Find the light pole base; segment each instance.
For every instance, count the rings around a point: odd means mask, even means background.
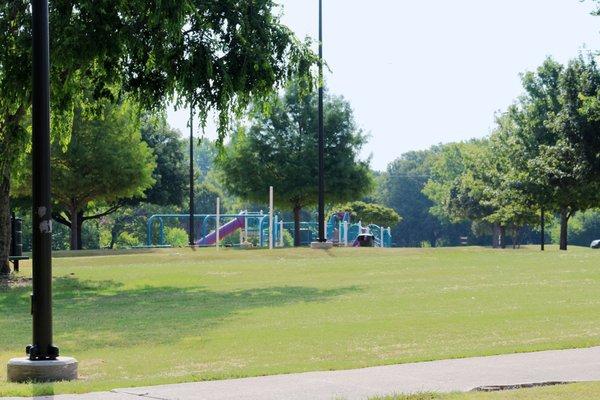
[[[316,242],[311,242],[311,245],[310,245],[312,249],[323,250],[328,250],[333,248],[333,243],[328,241],[327,242],[323,242],[315,241]]]
[[[48,382],[76,380],[78,376],[77,370],[78,368],[78,363],[76,359],[69,357],[59,357],[55,360],[32,361],[28,358],[24,357],[22,358],[14,358],[9,361],[7,368],[7,380],[10,382],[25,382],[29,381],[36,382]]]

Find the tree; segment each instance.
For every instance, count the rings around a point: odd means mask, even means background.
[[[581,246],[590,246],[591,242],[599,238],[600,226],[600,209],[591,209],[586,211],[577,213],[570,221],[568,228],[569,230],[569,243]],[[560,237],[560,225],[551,226],[550,233],[553,239]]]
[[[594,97],[599,97],[600,75],[593,60],[587,61],[582,57],[571,61],[566,68],[551,59],[546,60],[535,73],[531,72],[524,75],[523,82],[525,93],[506,115],[512,120],[514,140],[517,144],[509,158],[514,165],[513,169],[519,171],[523,188],[532,201],[547,209],[560,214],[561,222],[560,250],[567,250],[568,221],[575,213],[598,205],[600,201],[597,177],[598,135],[599,121],[594,119]]]
[[[435,146],[427,150],[421,151],[413,151],[405,153],[388,165],[387,169],[383,176],[383,181],[380,188],[383,204],[392,208],[402,216],[402,223],[392,228],[394,240],[397,245],[411,247],[420,246],[424,243],[430,243],[430,245],[458,243],[458,237],[468,235],[468,227],[464,223],[458,224],[453,224],[430,213],[430,209],[434,204],[423,192],[424,187],[431,175],[431,164],[442,147]]]
[[[71,228],[71,250],[80,250],[79,234],[84,221],[109,214],[117,209],[119,200],[143,196],[145,190],[155,184],[152,174],[156,167],[155,158],[151,150],[141,137],[137,110],[129,101],[115,106],[105,101],[99,119],[95,114],[87,115],[82,109],[76,109],[71,137],[66,147],[59,143],[55,142],[52,150],[53,198],[56,204],[54,218]],[[88,212],[94,212],[98,205],[109,205],[109,209],[99,214],[84,214]]]
[[[513,249],[519,244],[519,234],[523,226],[537,222],[537,204],[532,203],[529,196],[523,190],[519,175],[511,167],[511,158],[513,147],[510,138],[509,126],[501,116],[498,120],[498,127],[480,149],[476,158],[478,162],[470,168],[470,179],[463,181],[463,185],[478,193],[475,197],[481,206],[485,207],[486,212],[477,223],[482,221],[496,227],[499,232],[494,232],[493,241],[494,245],[504,248],[506,244],[505,239],[506,228],[512,228]]]
[[[224,196],[220,189],[215,187],[208,183],[202,183],[197,189],[194,198],[195,202],[194,203],[195,209],[198,213],[205,214],[215,214],[216,200],[217,198],[221,198],[223,201]],[[221,210],[226,210],[226,204],[222,203]]]
[[[544,161],[545,170],[552,184],[561,188],[558,192],[557,200],[561,213],[561,232],[560,249],[567,250],[567,221],[576,211],[583,211],[600,205],[600,182],[597,177],[600,172],[600,121],[598,117],[600,93],[600,72],[594,59],[581,57],[570,61],[561,80],[561,110],[552,122],[552,127],[560,138],[553,149],[549,149]],[[561,160],[560,164],[555,162]]]
[[[367,225],[374,224],[384,227],[393,227],[400,223],[402,220],[401,216],[394,210],[379,204],[367,203],[360,201],[343,204],[339,209],[345,212],[349,212],[353,220],[362,222],[362,223]]]
[[[150,147],[156,158],[156,167],[151,175],[155,182],[142,196],[130,199],[118,199],[115,203],[107,205],[107,212],[96,214],[106,218],[114,209],[115,213],[110,219],[104,218],[103,225],[112,223],[110,230],[110,242],[104,243],[106,247],[113,248],[122,232],[126,229],[130,229],[133,224],[142,222],[138,220],[143,218],[145,206],[141,203],[148,203],[159,206],[165,206],[178,207],[182,205],[188,186],[188,167],[183,146],[183,142],[180,138],[179,132],[170,128],[167,122],[165,112],[147,113],[142,114],[141,123],[141,138]],[[82,248],[81,243],[77,248]],[[87,218],[82,215],[82,219]],[[81,235],[77,236],[81,239]]]
[[[431,175],[423,190],[424,194],[434,203],[431,209],[432,214],[455,223],[467,220],[480,220],[491,211],[480,200],[482,195],[483,187],[476,180],[473,174],[479,163],[482,149],[487,143],[480,140],[473,140],[469,142],[452,143],[444,145],[432,161],[431,168]]]
[[[474,140],[464,143],[454,143],[444,146],[434,159],[432,163],[431,177],[424,189],[424,193],[433,201],[432,213],[455,223],[466,221],[473,222],[472,227],[480,231],[486,226],[494,228],[492,233],[494,247],[505,247],[505,233],[508,226],[513,228],[513,242],[516,246],[517,233],[530,215],[530,211],[511,190],[504,165],[506,161],[495,145],[495,141],[490,139]]]
[[[188,166],[185,161],[185,155],[180,137],[178,132],[170,128],[167,122],[165,112],[143,115],[141,122],[141,139],[149,146],[156,157],[156,167],[151,176],[156,183],[144,192],[144,197],[137,200],[163,206],[178,206],[182,205],[188,185]]]
[[[220,137],[224,136],[231,110],[241,110],[253,98],[262,98],[293,74],[306,75],[317,59],[307,45],[299,42],[273,11],[275,4],[272,0],[237,0],[164,2],[96,0],[54,0],[50,5],[51,97],[53,135],[68,142],[75,107],[81,99],[81,94],[90,91],[95,99],[107,98],[114,101],[120,97],[114,88],[132,95],[146,107],[156,106],[177,95],[178,105],[191,104],[205,116],[212,107],[218,112]],[[0,267],[7,265],[9,245],[9,200],[12,169],[19,155],[23,153],[29,137],[25,122],[31,102],[31,10],[29,1],[21,0],[0,0],[0,124]]]
[[[269,185],[274,187],[277,207],[292,209],[294,213],[295,245],[300,245],[300,213],[303,208],[317,204],[317,145],[316,141],[317,123],[317,99],[313,93],[302,97],[298,83],[288,86],[281,97],[274,96],[268,104],[269,111],[266,115],[259,106],[254,112],[248,132],[241,129],[219,161],[223,174],[224,187],[229,192],[251,201],[266,202]],[[326,93],[324,114],[325,138],[325,197],[332,204],[360,199],[371,190],[372,184],[367,161],[358,161],[358,153],[367,139],[355,125],[350,104],[342,98]]]
[[[403,218],[402,224],[392,228],[394,240],[398,244],[404,246],[419,246],[424,240],[435,244],[437,238],[434,233],[438,220],[428,212],[433,203],[421,192],[430,175],[428,161],[433,151],[416,151],[405,153],[389,164],[383,177],[382,189],[383,197],[383,203],[397,211]]]

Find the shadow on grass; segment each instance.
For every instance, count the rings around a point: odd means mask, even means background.
[[[201,287],[178,288],[174,287],[146,287],[124,291],[121,284],[113,281],[82,281],[73,277],[55,278],[54,291],[54,308],[57,342],[66,347],[94,348],[111,346],[122,347],[151,342],[157,344],[173,343],[186,337],[198,337],[207,329],[225,321],[246,310],[271,307],[275,308],[297,303],[324,302],[336,297],[362,290],[355,286],[329,289],[295,286],[270,287],[218,292]],[[10,289],[0,293],[0,306],[11,317],[23,319],[22,311],[28,307],[30,287]]]

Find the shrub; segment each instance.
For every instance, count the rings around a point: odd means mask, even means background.
[[[134,235],[128,232],[121,232],[118,237],[115,243],[115,247],[118,248],[129,248],[133,247],[141,245],[140,244],[140,240]]]
[[[294,242],[292,234],[286,229],[284,229],[283,232],[283,243],[284,247],[292,247],[294,244]]]
[[[165,243],[173,247],[184,247],[188,245],[188,233],[183,229],[175,227],[166,227],[165,230]]]

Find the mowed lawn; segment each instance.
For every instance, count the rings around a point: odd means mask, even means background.
[[[435,249],[337,249],[327,252],[309,250],[202,250],[176,249],[123,253],[80,253],[80,257],[59,257],[54,260],[55,340],[62,353],[80,359],[80,381],[47,385],[7,384],[4,373],[0,374],[0,396],[106,390],[111,388],[318,370],[342,369],[449,358],[600,345],[600,251],[574,247],[565,254],[553,248],[543,254],[534,248],[505,251],[479,248]],[[24,346],[31,341],[30,287],[0,288],[0,368],[4,368],[9,358],[24,355]],[[27,262],[21,270],[24,277],[31,273]]]

